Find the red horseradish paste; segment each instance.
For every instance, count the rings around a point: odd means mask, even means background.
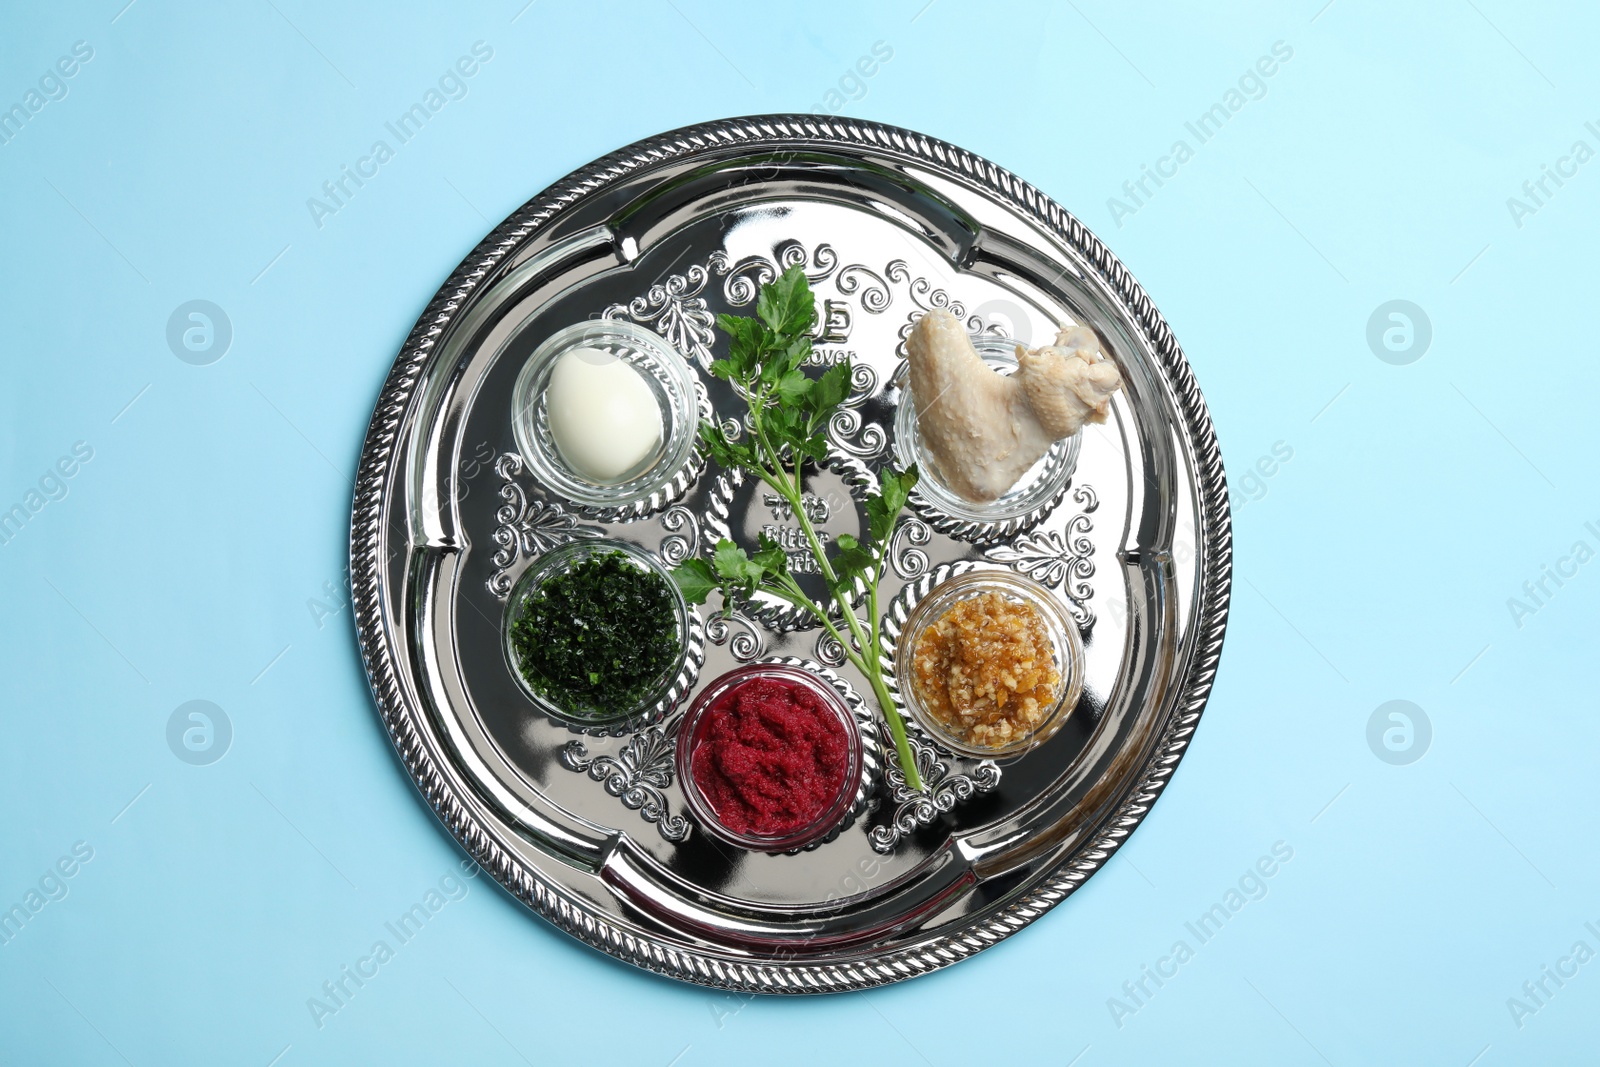
[[[779,837],[806,828],[834,804],[840,796],[850,759],[846,729],[834,711],[815,692],[801,684],[778,678],[752,678],[719,695],[703,715],[691,766],[694,782],[723,825],[740,836]]]

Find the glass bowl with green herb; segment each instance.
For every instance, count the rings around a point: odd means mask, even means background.
[[[631,719],[655,719],[664,708],[686,664],[690,619],[688,606],[672,577],[653,556],[627,541],[597,538],[570,542],[539,557],[519,579],[509,596],[504,627],[506,655],[513,674],[538,707],[556,719],[583,726],[610,726]]]

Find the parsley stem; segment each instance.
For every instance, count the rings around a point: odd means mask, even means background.
[[[807,596],[790,575],[784,574],[783,585],[770,590],[798,607],[811,613],[839,645],[845,657],[868,681],[895,743],[897,759],[909,790],[921,792],[923,786],[914,756],[910,749],[903,719],[883,677],[876,631],[871,645],[861,644],[866,654],[857,654],[850,639],[841,634],[826,612]],[[842,613],[859,641],[859,623],[841,602]],[[877,588],[873,586],[873,599],[875,603]]]
[[[896,514],[906,499],[900,482],[880,474],[880,498],[868,504],[868,531],[836,569],[804,504],[803,469],[808,456],[821,460],[828,448],[822,429],[850,392],[850,364],[832,367],[819,378],[806,378],[801,369],[812,354],[809,332],[815,317],[815,304],[803,269],[796,264],[762,287],[755,317],[719,316],[718,323],[731,339],[727,359],[713,361],[711,374],[729,381],[748,402],[749,443],[738,443],[710,422],[701,432],[723,467],[739,467],[784,498],[830,593],[828,609],[818,605],[787,570],[787,550],[762,535],[759,562],[731,543],[719,542],[715,569],[703,561],[685,567],[702,603],[706,586],[720,578],[726,608],[758,586],[815,617],[871,687],[896,746],[896,754],[907,788],[920,792],[924,788],[906,733],[906,724],[884,677],[878,589],[888,546],[876,544],[872,531],[883,524],[873,506],[884,504],[891,483],[895,493],[889,505]],[[869,619],[864,626],[849,597],[858,574],[865,580]],[[861,568],[859,552],[863,547],[872,556],[872,566]],[[829,614],[836,604],[838,622]],[[730,559],[721,558],[726,543]]]
[[[881,561],[871,574],[868,586],[872,637],[868,638],[863,633],[861,624],[849,604],[848,590],[842,589],[813,525],[800,503],[798,488],[799,459],[797,459],[796,496],[790,500],[791,507],[821,569],[845,622],[863,655],[859,661],[852,660],[871,685],[896,746],[898,760],[908,788],[921,792],[922,784],[906,733],[904,720],[883,678],[877,600],[878,580],[881,573]],[[851,645],[841,642],[850,657]]]

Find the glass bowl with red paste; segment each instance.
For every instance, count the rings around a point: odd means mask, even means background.
[[[754,664],[725,674],[702,691],[686,713],[677,750],[677,771],[690,812],[709,833],[739,847],[766,852],[793,852],[823,839],[849,815],[859,784],[865,758],[859,725],[835,689],[819,676],[785,664]]]

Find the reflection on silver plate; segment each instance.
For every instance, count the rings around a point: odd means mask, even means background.
[[[709,122],[640,142],[569,175],[519,209],[462,262],[423,314],[384,384],[363,450],[352,522],[352,572],[359,639],[378,709],[405,766],[450,833],[511,892],[563,930],[627,962],[691,982],[752,991],[815,992],[888,984],[956,962],[1018,931],[1080,886],[1136,826],[1168,780],[1202,713],[1223,641],[1231,573],[1231,539],[1222,464],[1206,409],[1178,344],[1141,288],[1082,224],[1028,184],[959,148],[893,127],[796,115]],[[927,788],[911,792],[887,757],[861,813],[834,838],[799,854],[744,853],[695,830],[673,770],[673,747],[686,701],[732,667],[767,657],[816,662],[864,693],[865,685],[826,636],[758,606],[726,618],[705,607],[705,662],[695,686],[657,721],[582,740],[532,706],[501,655],[504,596],[536,558],[575,537],[622,537],[672,563],[706,553],[721,532],[785,539],[789,517],[707,468],[661,511],[576,515],[520,461],[512,429],[512,385],[531,351],[555,330],[590,319],[621,319],[652,330],[693,366],[713,418],[735,433],[743,402],[704,370],[722,350],[714,315],[749,312],[761,282],[802,263],[818,299],[816,362],[854,361],[853,392],[828,429],[831,472],[872,470],[891,462],[897,392],[891,385],[911,323],[931,307],[956,313],[974,334],[1042,338],[1069,321],[1094,327],[1126,378],[1107,425],[1085,428],[1069,492],[1005,530],[955,530],[908,512],[894,533],[882,596],[899,616],[945,572],[1002,566],[1041,582],[1078,624],[1085,651],[1083,698],[1058,733],[1020,759],[969,760],[912,735]],[[860,522],[856,481],[818,476],[816,502],[844,532]]]

